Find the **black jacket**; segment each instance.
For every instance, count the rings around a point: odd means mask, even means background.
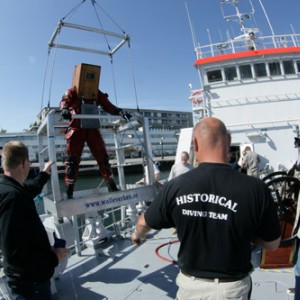
[[[41,172],[32,180],[27,182],[22,186],[12,178],[4,175],[0,175],[0,242],[3,258],[4,272],[10,278],[17,278],[27,282],[43,282],[48,280],[53,276],[54,270],[58,263],[57,255],[52,251],[46,231],[36,210],[33,198],[41,192],[44,185],[47,182],[48,176],[45,172]]]

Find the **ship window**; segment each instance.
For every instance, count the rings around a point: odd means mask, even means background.
[[[207,72],[208,83],[209,82],[211,82],[222,81],[222,75],[221,70],[213,70],[215,71],[211,71]]]
[[[267,73],[265,63],[256,63],[258,64],[254,64],[254,68],[256,77],[263,77],[267,76]]]
[[[278,62],[271,62],[273,63],[269,63],[269,68],[271,77],[272,76],[281,75],[280,63]]]
[[[239,67],[241,76],[241,79],[248,79],[253,77],[252,75],[251,66],[249,65],[243,65]]]
[[[236,79],[237,79],[237,72],[235,67],[226,67],[228,68],[224,68],[225,76],[226,80],[228,81],[232,81]]]
[[[297,72],[300,73],[300,61],[297,61]]]
[[[289,60],[291,61],[283,61],[284,74],[285,73],[287,75],[291,74],[295,74],[295,71],[293,61]]]

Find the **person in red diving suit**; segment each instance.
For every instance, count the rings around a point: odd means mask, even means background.
[[[87,99],[77,93],[76,87],[67,89],[60,102],[61,115],[65,119],[71,120],[70,121],[65,137],[67,141],[67,153],[68,155],[66,165],[65,181],[67,189],[67,195],[69,199],[73,198],[74,183],[75,183],[83,149],[86,141],[93,156],[98,164],[100,173],[104,180],[108,188],[109,192],[118,191],[117,187],[112,177],[109,163],[109,159],[103,139],[99,130],[99,119],[72,119],[71,115],[78,114],[98,114],[98,107],[100,106],[107,112],[113,115],[120,115],[127,119],[129,119],[132,115],[124,113],[122,109],[115,106],[108,100],[108,95],[98,90],[98,95],[90,99]]]

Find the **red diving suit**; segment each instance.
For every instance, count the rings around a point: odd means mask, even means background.
[[[100,173],[108,187],[109,191],[116,191],[118,190],[111,176],[112,175],[109,163],[109,159],[103,139],[99,130],[100,124],[98,119],[71,119],[71,115],[78,114],[98,114],[98,107],[100,106],[107,112],[113,115],[125,115],[121,109],[113,105],[109,100],[107,95],[98,90],[98,96],[92,99],[87,99],[78,96],[76,88],[70,88],[64,94],[60,103],[61,114],[63,118],[71,120],[65,137],[67,141],[67,152],[68,156],[66,164],[65,182],[67,187],[67,194],[69,198],[73,198],[73,192],[74,184],[76,180],[80,161],[85,142],[86,142],[93,156],[98,164]]]

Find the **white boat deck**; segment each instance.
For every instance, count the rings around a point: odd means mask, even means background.
[[[69,259],[67,267],[59,279],[55,280],[57,292],[55,298],[61,300],[68,299],[87,299],[91,300],[108,299],[113,299],[117,300],[126,299],[175,299],[177,288],[175,283],[175,279],[178,272],[177,266],[160,258],[155,255],[155,250],[158,246],[177,238],[168,231],[164,230],[158,233],[154,232],[148,236],[148,239],[140,246],[133,245],[130,239],[130,234],[123,239],[115,238],[107,242],[106,248],[101,249],[102,254],[94,255],[90,249],[83,251],[81,257],[74,255]],[[161,249],[160,254],[168,258],[173,255],[175,260],[178,246],[174,243],[171,247],[165,247]]]
[[[163,230],[159,232],[153,231],[142,245],[138,247],[132,244],[129,233],[124,239],[114,237],[103,246],[101,248],[101,254],[95,255],[89,248],[82,252],[82,256],[73,255],[69,260],[66,268],[60,278],[55,280],[56,291],[54,299],[59,300],[83,299],[96,300],[104,299],[117,300],[175,299],[177,288],[175,281],[178,273],[178,267],[174,264],[161,258],[155,254],[156,247],[168,243],[158,251],[160,255],[170,260],[177,260],[178,243],[168,244],[170,242],[176,240],[176,236],[172,234],[172,230]],[[256,269],[252,275],[253,283],[252,300],[264,300],[268,299],[277,300],[292,300],[294,297],[287,294],[287,287],[294,287],[294,276],[293,269],[271,270],[266,270]]]

